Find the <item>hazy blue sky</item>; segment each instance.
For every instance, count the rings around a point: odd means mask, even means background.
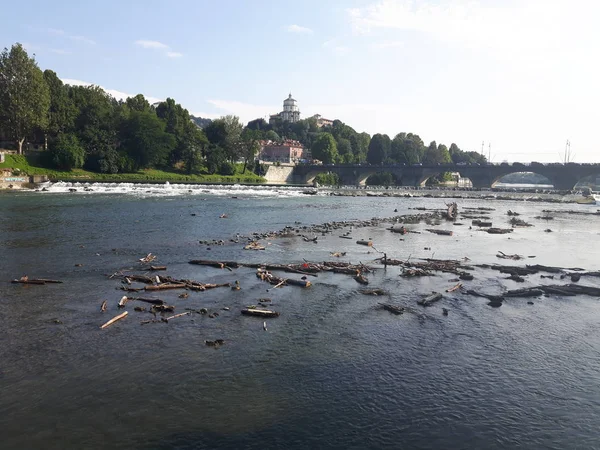
[[[246,121],[280,111],[283,98],[291,91],[299,103],[303,118],[318,113],[330,119],[338,118],[360,131],[388,133],[391,137],[402,131],[418,133],[427,144],[431,139],[448,145],[454,141],[463,149],[479,151],[484,140],[486,154],[490,143],[493,160],[558,160],[569,138],[576,161],[600,161],[597,133],[599,96],[600,3],[592,0],[320,0],[269,0],[77,1],[0,1],[5,19],[0,30],[0,46],[7,47],[19,41],[35,56],[42,69],[53,68],[64,81],[97,84],[117,95],[142,93],[153,99],[174,98],[194,114],[209,118],[232,113]]]

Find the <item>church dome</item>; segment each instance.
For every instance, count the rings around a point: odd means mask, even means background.
[[[284,100],[284,105],[296,105],[297,103],[297,101],[296,100],[292,98],[292,94],[290,93],[287,99]]]

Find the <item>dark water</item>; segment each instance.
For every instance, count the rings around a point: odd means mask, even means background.
[[[369,275],[372,287],[389,289],[391,299],[358,295],[359,285],[344,275],[320,274],[310,289],[287,287],[266,292],[268,285],[258,282],[251,268],[232,272],[186,264],[192,258],[293,262],[330,260],[329,251],[348,251],[342,260],[371,262],[377,255],[334,234],[317,245],[297,239],[273,239],[265,252],[244,252],[240,244],[206,247],[198,239],[227,239],[238,233],[281,229],[287,225],[390,216],[416,206],[443,207],[440,199],[343,198],[335,197],[246,197],[240,192],[237,199],[215,195],[141,198],[126,195],[0,194],[0,280],[8,280],[24,275],[62,279],[63,285],[25,286],[0,283],[1,345],[0,350],[0,424],[3,431],[0,449],[121,448],[126,449],[265,448],[529,448],[600,448],[600,305],[595,297],[546,298],[509,300],[495,310],[483,299],[451,293],[435,307],[424,309],[425,319],[409,314],[394,316],[375,307],[382,300],[414,306],[419,295],[452,286],[454,274],[415,279],[400,278],[395,267]],[[355,238],[370,238],[391,257],[469,258],[475,263],[497,263],[496,251],[537,256],[528,262],[598,270],[600,224],[597,217],[557,214],[551,222],[534,219],[544,209],[567,208],[521,202],[492,202],[494,223],[506,224],[505,210],[518,211],[536,227],[497,237],[457,226],[453,237],[411,233],[402,241],[382,228],[354,230]],[[210,282],[241,282],[242,291],[221,289],[191,293],[187,300],[177,298],[178,291],[160,294],[182,313],[188,307],[220,312],[216,319],[196,314],[166,323],[139,325],[149,314],[139,313],[128,303],[129,317],[103,331],[98,326],[117,313],[120,283],[105,276],[131,266],[149,252],[156,254],[172,276]],[[266,333],[260,319],[239,315],[239,309],[267,295],[282,316],[269,321]],[[470,286],[493,293],[520,286],[494,272],[481,269]],[[206,347],[203,340],[225,339],[221,348]],[[463,200],[459,206],[483,206],[475,200]],[[98,306],[107,299],[110,310],[102,315]],[[534,275],[525,285],[546,281]],[[595,279],[582,279],[581,284],[594,285]],[[441,307],[449,308],[449,317],[442,316]]]

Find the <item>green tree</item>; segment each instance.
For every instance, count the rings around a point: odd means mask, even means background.
[[[271,130],[266,133],[265,138],[266,140],[270,140],[274,142],[280,142],[281,140],[281,138],[275,131]]]
[[[354,162],[354,155],[352,150],[352,146],[350,140],[345,138],[339,138],[337,141],[337,145],[340,161],[347,164]]]
[[[448,150],[446,146],[442,144],[437,145],[435,141],[432,141],[425,152],[423,159],[423,163],[429,165],[443,164],[447,164],[452,163],[452,159]]]
[[[206,136],[211,143],[221,148],[225,153],[227,159],[233,163],[240,158],[242,151],[241,135],[243,128],[237,116],[228,115],[215,120],[204,129]]]
[[[23,142],[36,129],[45,129],[48,122],[48,112],[50,105],[50,94],[42,72],[33,58],[30,58],[20,43],[12,45],[10,52],[6,47],[0,55],[0,122],[16,142],[19,154],[23,153]]]
[[[247,128],[251,130],[262,131],[268,131],[270,128],[268,123],[262,118],[258,118],[249,122],[248,121]]]
[[[170,153],[176,144],[176,141],[173,135],[165,131],[166,125],[151,111],[144,112],[132,111],[130,116],[125,124],[124,129],[122,146],[133,162],[133,169],[142,169],[160,166],[165,164]]]
[[[312,147],[312,156],[313,158],[321,161],[326,164],[331,164],[336,162],[338,157],[338,153],[337,146],[336,142],[332,134],[326,132],[324,133],[320,133],[318,137]]]
[[[50,101],[50,105],[48,113],[48,122],[45,130],[45,149],[48,149],[48,135],[54,138],[60,134],[73,128],[75,119],[77,115],[77,109],[69,97],[68,89],[53,71],[46,69],[43,73],[44,78],[49,89]]]
[[[187,173],[190,174],[200,165],[203,149],[208,145],[208,141],[202,130],[196,126],[194,122],[190,121],[184,125],[183,134],[178,144],[180,148],[181,156],[183,162]]]
[[[218,145],[212,143],[208,145],[206,152],[206,164],[207,170],[209,174],[213,174],[219,171],[219,169],[224,162],[226,162],[226,154],[223,148]]]
[[[231,115],[227,115],[222,118],[225,124],[226,136],[224,149],[228,158],[231,163],[235,163],[242,155],[243,149],[241,143],[241,134],[243,130],[243,125],[239,122],[239,117]]]
[[[121,157],[117,151],[119,122],[124,119],[120,111],[119,103],[98,86],[70,86],[69,91],[69,97],[77,109],[77,115],[75,122],[74,131],[86,153],[86,161],[84,167],[90,170],[105,173],[117,173],[121,168]]]
[[[142,94],[138,94],[133,97],[128,97],[125,101],[126,105],[128,106],[130,110],[134,111],[143,112],[147,112],[151,110],[151,107],[149,103]]]
[[[247,166],[249,162],[254,161],[256,155],[260,149],[259,141],[261,140],[262,134],[259,130],[255,130],[246,128],[242,132],[241,137],[242,151],[242,155],[244,159],[243,173],[245,173]]]
[[[386,161],[390,152],[391,146],[391,141],[389,136],[380,134],[375,134],[371,139],[368,149],[367,160],[370,164],[375,165],[381,164]]]
[[[58,136],[51,144],[49,153],[51,162],[57,169],[70,170],[74,168],[80,168],[83,166],[85,159],[85,152],[83,148],[80,144],[76,136],[72,134],[64,133]]]

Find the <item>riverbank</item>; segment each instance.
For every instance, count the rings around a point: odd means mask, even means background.
[[[5,155],[5,163],[0,163],[0,169],[11,169],[17,173],[31,175],[44,175],[54,181],[77,182],[105,182],[109,183],[124,182],[160,182],[201,183],[211,184],[218,183],[230,183],[263,184],[265,179],[249,171],[232,175],[206,174],[187,174],[179,172],[159,170],[155,169],[143,170],[133,173],[105,174],[88,171],[81,169],[75,169],[68,171],[57,170],[46,168],[35,162],[36,158],[28,157],[21,155]]]

